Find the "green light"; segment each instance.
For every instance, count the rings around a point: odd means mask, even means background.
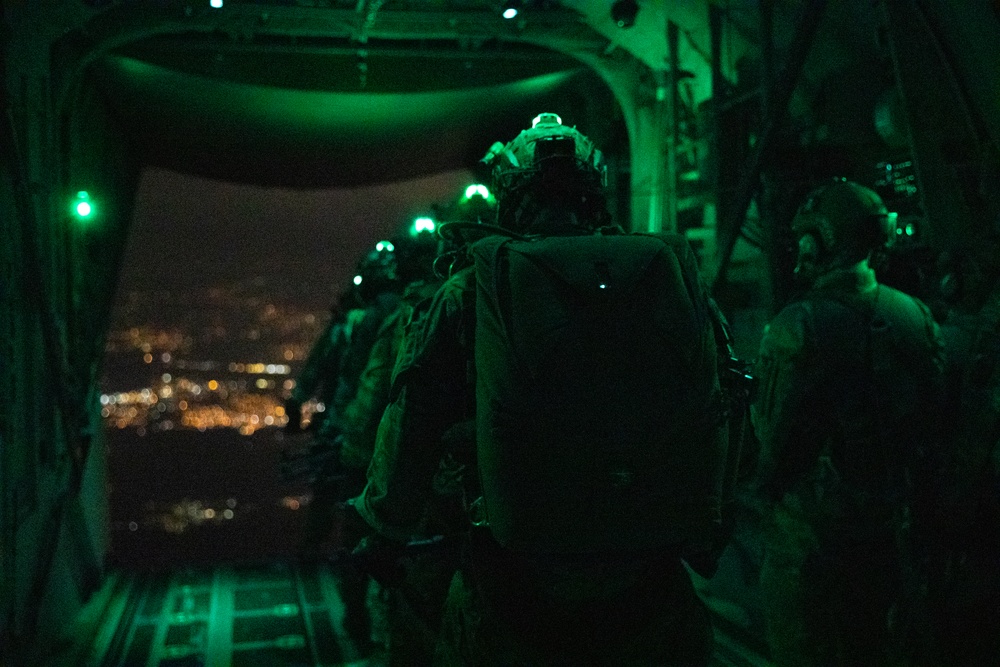
[[[376,244],[375,248],[377,252],[384,252],[382,251],[392,252],[395,250],[394,246],[391,242],[387,241],[381,241]]]
[[[518,14],[518,10],[514,7],[507,7],[502,13],[502,17],[509,20],[515,18]]]
[[[432,218],[426,217],[419,217],[414,220],[413,230],[417,234],[424,232],[433,232],[436,227],[436,223]]]
[[[532,120],[532,128],[536,127],[540,122],[544,122],[548,124],[555,124],[562,125],[561,117],[553,113],[541,113]]]
[[[223,0],[210,0],[210,6],[213,8],[222,8],[223,6]]]
[[[907,236],[911,236],[914,234],[915,230],[914,225],[911,223],[906,225],[905,229],[905,233]]]
[[[361,284],[363,280],[361,275],[355,275],[353,279],[353,284],[357,286]]]
[[[81,219],[90,217],[94,212],[94,207],[90,200],[90,197],[88,191],[79,191],[76,195],[76,199],[73,204],[72,209],[76,216]]]
[[[487,187],[481,184],[474,184],[469,186],[468,186],[465,192],[465,198],[470,199],[474,196],[478,195],[485,199],[490,199],[490,193]]]

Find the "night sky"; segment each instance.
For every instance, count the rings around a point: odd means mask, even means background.
[[[358,259],[378,240],[389,237],[435,203],[456,200],[473,178],[468,171],[453,171],[411,181],[351,189],[300,190],[276,189],[213,181],[151,168],[144,174],[135,203],[134,219],[123,265],[120,289],[161,287],[182,289],[262,275],[279,275],[308,285],[302,299],[326,303],[348,282]]]

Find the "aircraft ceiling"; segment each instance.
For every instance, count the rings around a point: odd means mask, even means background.
[[[96,60],[88,73],[146,161],[160,166],[221,179],[300,187],[393,181],[474,165],[493,141],[510,139],[541,110],[555,111],[587,133],[602,132],[620,139],[620,111],[602,80],[579,61],[555,50],[508,38],[511,30],[530,29],[541,13],[525,12],[520,27],[498,29],[497,38],[389,38],[377,35],[382,16],[400,6],[417,20],[424,9],[432,13],[456,7],[482,12],[487,3],[461,3],[438,0],[322,2],[299,2],[301,9],[284,0],[228,2],[218,16],[235,8],[239,21],[220,20],[215,30],[151,30],[141,38],[124,42]],[[560,5],[578,13],[574,20],[608,53],[621,49],[653,68],[666,67],[665,21],[675,21],[681,29],[680,68],[693,76],[685,80],[687,98],[697,104],[710,96],[708,0],[642,1],[634,28],[621,29],[610,19],[608,0],[584,0]],[[732,80],[742,55],[757,53],[756,1],[734,0],[729,4],[722,70]],[[348,5],[359,20],[343,35],[258,30],[280,13],[303,11],[300,23],[307,26],[324,6]],[[843,59],[871,49],[860,41],[844,51],[843,29],[856,33],[870,28],[849,7],[864,3],[832,3],[834,40],[829,40],[819,69],[834,67]],[[779,49],[791,39],[798,4],[776,0],[775,39]],[[599,118],[602,128],[586,127],[586,118]],[[603,113],[583,113],[589,106]]]
[[[96,64],[93,74],[148,162],[167,168],[221,179],[297,187],[348,186],[401,180],[474,165],[494,141],[510,139],[540,111],[554,109],[575,125],[574,111],[586,107],[588,91],[603,85],[594,73],[564,59],[551,72],[533,62],[516,78],[506,69],[478,78],[472,87],[453,81],[430,87],[421,82],[440,78],[440,70],[455,65],[431,58],[422,63],[393,56],[369,58],[370,86],[359,91],[355,57],[317,56],[290,58],[273,72],[278,76],[285,71],[291,86],[276,85],[244,62],[223,76],[199,73],[122,55],[112,55]],[[381,71],[392,72],[380,83]],[[330,86],[314,85],[326,78]],[[308,77],[311,71],[321,72],[319,77]]]

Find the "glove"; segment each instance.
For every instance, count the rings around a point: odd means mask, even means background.
[[[406,572],[401,561],[405,553],[405,545],[385,537],[376,532],[361,539],[351,553],[351,558],[357,568],[370,576],[384,588],[396,588],[402,585],[406,577]]]
[[[290,434],[298,434],[301,430],[301,412],[302,404],[292,399],[287,399],[284,404],[284,409],[287,417],[287,421],[284,428],[285,433]]]
[[[405,545],[383,536],[375,531],[360,515],[352,499],[344,504],[345,532],[363,535],[350,554],[351,561],[358,569],[367,574],[384,587],[399,587],[405,578],[405,571],[401,563],[405,550]]]

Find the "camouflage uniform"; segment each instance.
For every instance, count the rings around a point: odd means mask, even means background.
[[[343,410],[343,443],[340,455],[342,469],[352,471],[351,476],[363,480],[374,451],[377,431],[384,410],[388,402],[392,373],[407,327],[421,315],[420,304],[432,297],[440,282],[418,281],[408,286],[396,310],[385,318],[369,356],[368,362],[360,377],[354,398]],[[453,567],[440,564],[440,558],[426,556],[408,564],[410,572],[404,584],[407,596],[400,587],[369,593],[369,603],[375,616],[387,625],[388,661],[390,665],[417,665],[429,662],[436,641],[440,612]],[[344,544],[355,544],[363,535],[358,534],[344,535]],[[353,489],[359,494],[363,483]]]
[[[906,530],[912,498],[907,480],[917,482],[926,448],[933,445],[943,360],[939,330],[922,302],[876,282],[873,270],[864,263],[829,271],[816,280],[811,290],[782,310],[765,330],[755,371],[760,387],[752,409],[753,426],[761,445],[757,484],[773,508],[765,526],[765,558],[760,577],[773,659],[776,665],[891,664],[902,658],[893,648],[892,633],[906,622],[900,602],[914,603]]]
[[[710,621],[677,554],[642,557],[609,557],[529,559],[500,548],[484,529],[473,529],[460,570],[451,581],[436,665],[541,665],[620,664],[697,665],[708,663],[712,646]],[[440,460],[450,455],[471,467],[475,459],[471,440],[461,439],[458,447],[445,435],[454,425],[466,423],[474,416],[474,382],[475,272],[470,268],[458,272],[436,294],[423,321],[407,338],[399,359],[388,407],[379,430],[379,438],[366,489],[356,503],[359,512],[380,533],[401,542],[427,534],[429,518],[427,510]],[[467,486],[475,479],[466,475]]]
[[[945,455],[941,487],[940,511],[927,537],[931,561],[931,607],[942,655],[947,656],[949,664],[971,667],[975,665],[1000,664],[1000,558],[1000,386],[1000,295],[994,295],[980,311],[973,315],[953,312],[942,326],[949,363],[949,395],[953,400],[944,419],[955,424],[952,448]]]
[[[384,291],[373,298],[364,309],[349,311],[345,330],[345,345],[340,358],[334,396],[327,408],[328,415],[315,437],[316,441],[331,448],[331,455],[316,473],[312,488],[312,498],[307,506],[301,550],[306,557],[316,557],[321,551],[322,544],[329,538],[337,545],[354,544],[360,537],[351,530],[351,524],[344,520],[341,503],[360,492],[364,485],[364,467],[348,467],[343,465],[340,448],[346,410],[356,392],[371,350],[376,343],[382,323],[396,309],[400,296],[392,291]],[[345,607],[344,628],[361,652],[366,653],[372,649],[370,614],[368,608],[369,578],[352,565],[342,564],[337,570],[336,582]]]
[[[325,406],[331,406],[337,390],[337,379],[339,375],[340,361],[348,339],[350,312],[344,313],[335,311],[321,334],[311,348],[288,399],[285,404],[293,430],[298,431],[298,419],[303,404],[315,396]],[[312,430],[318,430],[328,413],[326,411],[313,414],[311,426]]]
[[[357,390],[359,380],[382,323],[399,302],[399,295],[392,292],[382,292],[364,309],[353,309],[348,312],[344,325],[340,328],[342,340],[337,344],[340,353],[337,358],[335,379],[325,378],[324,385],[331,384],[335,387],[330,402],[326,404],[325,416],[314,438],[317,445],[332,448],[333,456],[321,469],[316,471],[312,499],[307,508],[302,550],[308,554],[317,553],[322,543],[332,534],[336,521],[336,504],[359,492],[364,482],[364,468],[347,469],[347,477],[340,463],[340,456],[336,451],[343,428],[343,414]],[[335,369],[328,363],[323,366],[329,371]]]

